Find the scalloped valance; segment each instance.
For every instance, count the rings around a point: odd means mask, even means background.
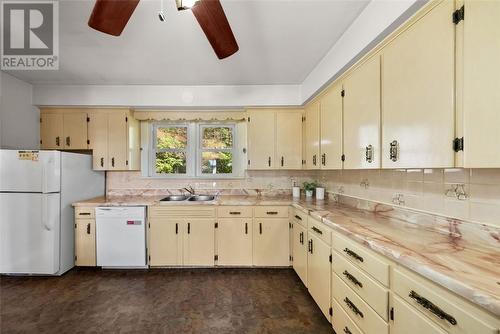
[[[170,121],[181,122],[185,121],[212,122],[228,121],[239,122],[245,121],[247,116],[245,111],[144,111],[136,110],[134,113],[134,118],[141,121]]]

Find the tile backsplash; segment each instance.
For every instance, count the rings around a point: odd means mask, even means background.
[[[500,226],[500,169],[408,169],[406,170],[358,170],[324,171],[316,172],[316,178],[331,192],[394,205],[411,208],[459,219]]]
[[[407,169],[403,170],[350,170],[328,171],[246,171],[246,178],[234,179],[221,179],[215,180],[146,178],[141,176],[141,172],[107,172],[107,193],[113,195],[137,193],[154,194],[166,193],[170,190],[180,189],[189,185],[200,191],[213,191],[224,190],[228,193],[237,193],[240,189],[250,194],[262,193],[267,194],[290,192],[293,181],[302,186],[303,181],[315,179],[325,186],[328,192],[337,193],[387,204],[410,208],[459,219],[500,226],[500,169]]]

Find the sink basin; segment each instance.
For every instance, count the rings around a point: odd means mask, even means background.
[[[213,195],[194,195],[189,198],[188,201],[211,201],[215,199],[215,196]]]
[[[188,196],[182,195],[170,195],[160,200],[161,201],[183,201],[188,199]]]

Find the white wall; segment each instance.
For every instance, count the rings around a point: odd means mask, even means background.
[[[39,121],[39,109],[33,105],[32,100],[33,89],[32,85],[16,78],[4,72],[0,72],[0,148],[25,149],[35,149],[39,148],[39,130],[40,126]]]

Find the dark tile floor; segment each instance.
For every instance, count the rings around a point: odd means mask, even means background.
[[[292,269],[161,269],[145,271],[121,271],[93,269],[75,269],[61,277],[0,277],[0,333],[223,333],[285,333],[289,334],[312,333],[333,333],[332,328]]]

